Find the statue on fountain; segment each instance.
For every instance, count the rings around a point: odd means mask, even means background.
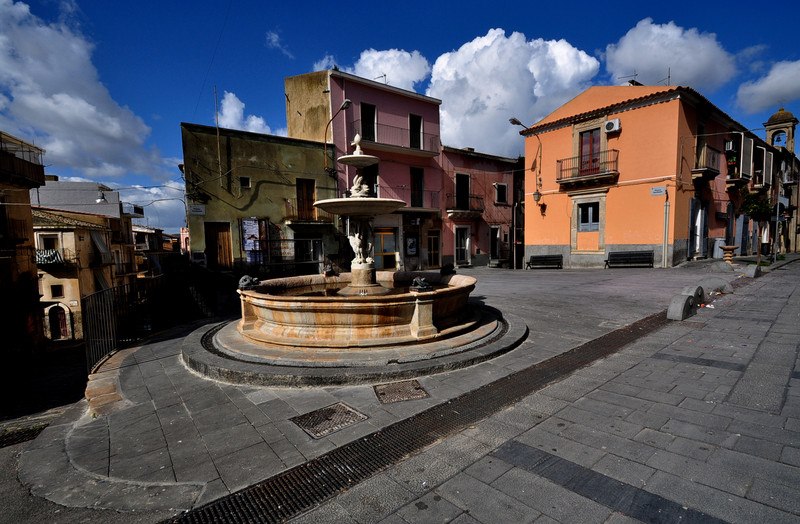
[[[352,220],[350,226],[349,242],[354,252],[355,256],[351,263],[356,264],[370,264],[375,260],[371,257],[372,245],[371,239],[372,235],[372,229],[368,220]]]
[[[372,196],[370,194],[370,188],[368,184],[365,184],[362,176],[360,170],[357,170],[353,180],[352,186],[350,189],[350,197],[361,198]],[[355,145],[355,150],[352,156],[364,155],[360,147],[361,138],[360,134],[356,134],[351,145]]]

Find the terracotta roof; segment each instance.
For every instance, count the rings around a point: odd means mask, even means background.
[[[668,92],[674,90],[675,86],[629,86],[594,86],[587,89],[568,102],[558,108],[533,126],[534,127],[560,120],[567,117],[585,113],[598,108],[607,107],[657,94]]]
[[[34,227],[50,228],[73,229],[77,228],[94,229],[102,230],[107,229],[100,225],[65,216],[56,212],[47,211],[37,208],[32,208],[33,222]]]

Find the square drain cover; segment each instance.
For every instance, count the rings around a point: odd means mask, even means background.
[[[316,440],[329,434],[361,421],[367,419],[368,417],[343,403],[338,403],[301,415],[289,419],[305,431]]]
[[[374,390],[379,401],[384,404],[392,403],[409,400],[420,399],[425,398],[429,396],[425,389],[421,386],[417,380],[410,380],[405,381],[379,385],[374,386]]]

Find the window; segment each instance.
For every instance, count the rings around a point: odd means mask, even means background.
[[[251,188],[251,178],[248,176],[240,176],[239,179],[239,183],[241,188],[243,189],[247,189]]]
[[[50,290],[51,298],[63,298],[64,296],[64,290],[63,285],[55,285],[55,284],[50,286]]]
[[[375,142],[376,140],[376,106],[363,102],[360,104],[361,116],[361,135],[364,140]]]
[[[507,184],[496,183],[494,184],[495,190],[495,203],[508,204],[507,197]]]
[[[42,244],[41,249],[48,250],[53,250],[58,249],[58,237],[53,235],[43,235],[40,237]]]
[[[578,204],[578,231],[595,231],[599,230],[599,202],[591,202],[589,203],[584,203]]]

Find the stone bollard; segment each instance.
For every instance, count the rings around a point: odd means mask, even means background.
[[[697,305],[694,296],[680,294],[673,297],[668,309],[667,314],[667,319],[681,321],[696,313]]]
[[[680,294],[685,295],[692,296],[694,299],[697,306],[706,302],[707,300],[703,286],[696,285],[694,286],[688,286],[684,287]]]

